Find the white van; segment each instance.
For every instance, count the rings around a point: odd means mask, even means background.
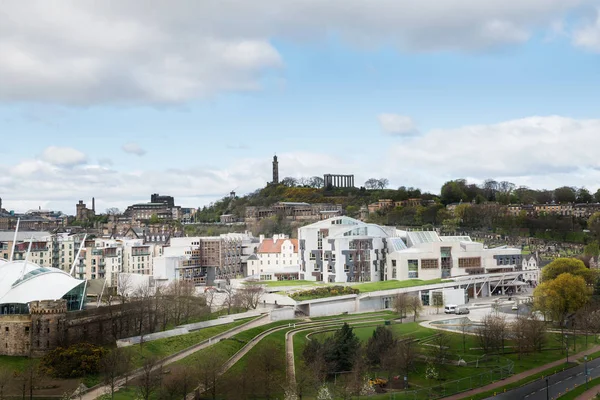
[[[448,304],[450,305],[446,305],[444,311],[447,314],[454,314],[456,311],[457,305],[456,305]]]

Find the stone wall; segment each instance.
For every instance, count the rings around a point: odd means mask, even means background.
[[[143,303],[132,303],[72,312],[67,312],[65,300],[57,301],[43,301],[30,303],[30,315],[0,315],[0,355],[39,357],[59,346],[64,347],[81,342],[87,342],[100,345],[114,342],[118,339],[140,334],[140,329],[144,334],[155,331],[156,321],[153,304],[149,302]]]

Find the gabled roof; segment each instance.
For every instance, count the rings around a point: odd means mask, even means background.
[[[258,248],[257,253],[280,253],[282,245],[285,241],[289,240],[293,246],[293,251],[296,252],[298,251],[298,239],[278,239],[276,242],[272,239],[264,239]]]

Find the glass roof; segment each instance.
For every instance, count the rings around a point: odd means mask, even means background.
[[[439,242],[440,238],[435,231],[416,231],[412,232],[407,233],[408,242],[413,246],[418,244],[425,243]]]
[[[470,242],[473,240],[468,236],[441,236],[440,239],[444,242],[452,242],[463,241]]]
[[[12,284],[12,287],[14,287],[20,283],[29,279],[36,275],[54,271],[52,269],[44,267],[40,267],[40,268],[35,269],[27,273],[21,278],[16,281]]]
[[[398,251],[402,250],[407,249],[407,247],[403,240],[400,238],[390,238],[389,240],[390,244],[390,248],[394,250],[392,251]]]

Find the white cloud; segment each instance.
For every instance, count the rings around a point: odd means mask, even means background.
[[[393,182],[410,179],[412,185],[424,186],[437,191],[444,181],[464,177],[480,180],[499,177],[521,184],[526,184],[539,188],[546,184],[550,188],[561,185],[584,186],[596,186],[600,175],[600,161],[596,150],[600,145],[600,136],[596,134],[600,129],[600,119],[588,120],[579,120],[556,116],[517,119],[492,125],[467,126],[455,129],[432,130],[418,137],[414,137],[391,149],[388,166]]]
[[[595,19],[589,21],[585,24],[581,26],[573,32],[573,43],[577,46],[584,48],[590,51],[600,53],[600,7],[596,11]]]
[[[423,132],[418,136],[409,136],[399,144],[393,143],[386,154],[376,154],[371,158],[359,153],[341,156],[331,155],[327,152],[292,152],[279,154],[280,178],[335,174],[354,174],[357,187],[371,177],[388,177],[392,187],[411,186],[438,193],[442,184],[449,179],[464,178],[477,181],[493,178],[538,188],[553,188],[565,185],[597,189],[600,181],[600,160],[597,150],[600,146],[600,119],[581,120],[556,116],[537,116],[493,124],[465,126],[454,129],[439,129]],[[224,196],[234,189],[241,195],[265,186],[271,179],[271,156],[260,158],[240,158],[228,165],[213,166],[188,164],[165,170],[119,170],[116,164],[56,165],[41,159],[24,159],[14,165],[4,165],[0,159],[0,191],[6,208],[23,211],[40,204],[74,214],[76,200],[96,197],[97,209],[102,210],[113,206],[122,209],[135,202],[149,201],[149,195],[156,192],[170,194],[183,206],[201,206]]]
[[[377,116],[382,130],[386,133],[393,136],[401,136],[412,135],[418,132],[415,124],[411,117],[400,115],[398,114],[384,113]]]
[[[168,2],[153,0],[123,0],[116,2],[22,0],[5,0],[0,18],[0,76],[4,77],[0,90],[0,102],[27,101],[68,104],[126,103],[179,103],[228,91],[259,90],[264,72],[283,67],[281,56],[271,43],[272,39],[295,40],[322,40],[333,32],[348,44],[372,48],[387,44],[404,51],[477,51],[526,41],[536,28],[547,29],[569,11],[593,0],[529,0],[515,1],[495,0],[420,0],[416,8],[414,0],[379,0],[375,6],[372,0],[258,0],[251,2],[232,0],[207,1],[183,0]]]
[[[127,143],[122,146],[122,150],[127,153],[136,155],[141,156],[145,155],[146,154],[146,150],[145,150],[139,146],[139,144],[132,142],[128,143]]]
[[[86,155],[80,151],[73,148],[67,147],[63,147],[49,146],[42,152],[41,157],[42,160],[50,164],[58,166],[72,166],[84,164],[86,163],[87,159]]]

